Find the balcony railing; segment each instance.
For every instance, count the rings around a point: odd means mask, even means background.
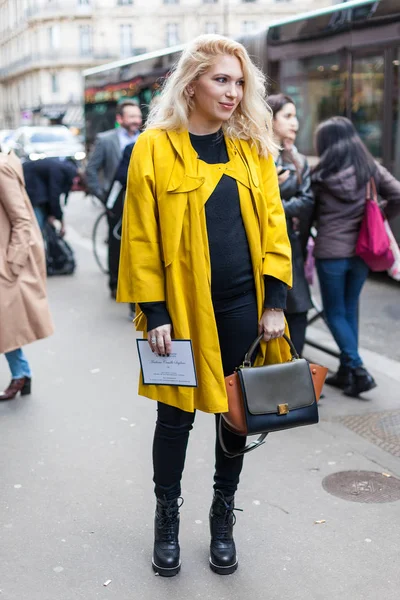
[[[52,51],[41,53],[34,53],[19,59],[1,68],[0,69],[0,80],[7,77],[23,72],[28,71],[35,67],[40,67],[42,64],[51,66],[78,65],[86,65],[91,62],[94,65],[111,60],[120,59],[119,52],[112,53],[108,51],[101,52],[91,50],[84,53],[76,53],[72,54],[64,51]]]
[[[77,0],[59,0],[46,4],[34,3],[25,10],[25,18],[36,18],[53,16],[57,15],[80,16],[80,15],[85,16],[91,15],[95,6],[95,0],[91,0],[90,4],[78,4]]]

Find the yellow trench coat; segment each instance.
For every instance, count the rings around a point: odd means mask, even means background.
[[[127,191],[124,212],[117,301],[134,303],[165,301],[173,324],[173,337],[177,339],[191,339],[198,380],[198,388],[144,385],[140,377],[139,394],[191,412],[196,409],[217,414],[228,410],[218,336],[211,295],[211,272],[205,213],[205,204],[224,173],[237,181],[242,215],[252,258],[259,316],[263,313],[264,290],[263,275],[271,275],[291,286],[291,253],[273,158],[259,157],[255,148],[246,141],[226,138],[229,163],[212,165],[199,160],[191,144],[188,132],[150,130],[141,134],[135,145],[129,168]],[[282,362],[290,359],[288,347],[281,338],[262,345],[256,364],[264,364]],[[145,315],[140,312],[135,326],[147,336]]]

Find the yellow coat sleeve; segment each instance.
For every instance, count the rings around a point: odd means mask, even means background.
[[[267,201],[268,219],[266,246],[266,251],[263,264],[263,275],[270,275],[284,282],[290,287],[292,287],[291,245],[288,237],[286,220],[282,203],[280,196],[278,180],[276,169],[272,155],[267,158],[261,158],[260,163],[262,175],[264,192]]]
[[[165,301],[165,285],[164,266],[162,261],[157,202],[155,190],[155,180],[151,137],[145,133],[140,135],[136,143],[131,157],[128,174],[128,182],[124,208],[118,283],[117,301],[135,303]]]

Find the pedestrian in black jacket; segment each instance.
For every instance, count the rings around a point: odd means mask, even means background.
[[[127,183],[128,169],[131,156],[135,143],[135,142],[127,145],[124,150],[123,155],[118,167],[115,177],[116,180],[120,182],[123,187],[126,188]]]
[[[298,128],[298,122],[296,114],[296,108],[292,99],[284,94],[269,95],[268,101],[273,113],[273,124],[275,139],[282,149],[277,161],[278,177],[280,192],[286,217],[288,232],[292,250],[293,280],[293,287],[288,293],[285,315],[287,320],[292,340],[299,354],[303,352],[307,323],[307,311],[312,308],[309,286],[305,275],[304,264],[308,239],[314,210],[314,202],[311,186],[310,171],[306,158],[298,152],[294,145]]]
[[[25,181],[26,189],[31,202],[41,230],[42,231],[47,220],[52,221],[57,220],[61,222],[61,235],[64,235],[65,231],[60,197],[63,193],[67,196],[72,186],[73,180],[77,173],[77,168],[76,164],[69,160],[62,161],[57,158],[52,158],[48,157],[37,161],[28,161],[23,164],[23,169]]]
[[[123,206],[126,189],[129,163],[133,148],[135,144],[131,143],[126,146],[116,172],[110,191],[107,196],[106,201],[108,223],[109,227],[108,246],[109,284],[111,298],[116,298],[121,241],[121,230]]]

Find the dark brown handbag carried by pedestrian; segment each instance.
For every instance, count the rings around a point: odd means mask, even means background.
[[[306,360],[299,357],[291,340],[286,335],[282,336],[290,346],[292,358],[289,362],[256,367],[251,367],[251,358],[263,338],[263,333],[253,343],[246,354],[242,365],[231,375],[225,378],[229,411],[221,415],[219,426],[219,441],[226,456],[233,457],[249,452],[263,444],[268,433],[310,424],[318,423],[318,409],[317,404],[328,369],[319,365],[311,364]],[[237,434],[243,436],[261,434],[257,440],[250,443],[239,453],[231,453],[225,446],[223,439],[223,431],[224,427]]]

